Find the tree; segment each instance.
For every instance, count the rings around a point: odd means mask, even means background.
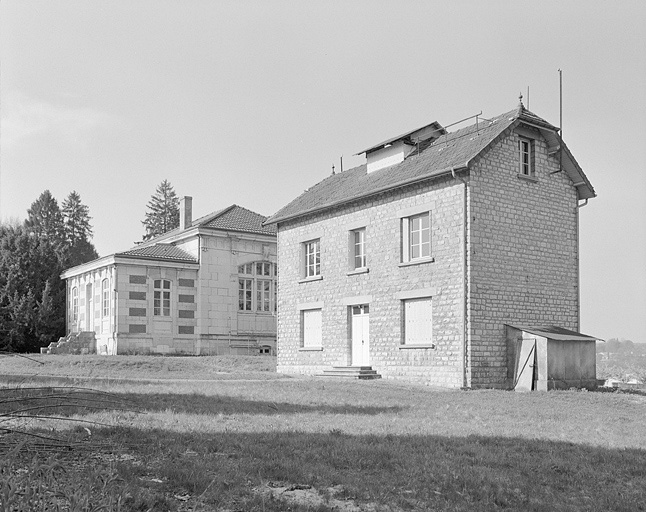
[[[65,261],[65,266],[70,267],[78,265],[92,260],[98,258],[98,254],[94,246],[90,241],[93,234],[90,222],[89,208],[81,202],[81,197],[76,191],[72,191],[62,203],[63,227],[64,239],[66,248]]]
[[[0,225],[0,350],[15,351],[34,351],[63,335],[65,328],[65,286],[59,276],[63,269],[59,253],[54,241],[44,236],[37,236],[26,224],[22,226]]]
[[[145,219],[142,223],[147,231],[142,240],[148,240],[165,233],[179,226],[179,199],[170,183],[165,179],[157,188],[155,193],[151,198],[147,205],[149,211],[145,213]]]
[[[64,238],[64,226],[63,217],[57,201],[51,194],[49,190],[45,190],[27,211],[28,215],[25,225],[29,232],[39,237],[44,237],[61,245]]]

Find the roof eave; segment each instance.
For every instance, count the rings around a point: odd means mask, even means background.
[[[118,253],[114,255],[115,257],[115,262],[118,262],[117,257],[118,259],[137,260],[156,261],[160,262],[177,263],[199,265],[199,263],[196,258],[196,260],[189,260],[177,258],[163,258],[152,256],[142,255],[138,255],[120,254]]]
[[[524,119],[520,116],[513,125],[524,124],[538,129],[551,146],[558,146],[564,153],[565,158],[562,162],[563,170],[572,181],[577,190],[579,199],[588,199],[596,197],[594,189],[589,180],[580,166],[561,138],[558,128],[548,123],[539,123]]]
[[[271,217],[262,225],[276,224],[323,211],[350,203],[360,199],[366,198],[403,187],[449,174],[458,171],[465,170],[469,167],[466,165],[460,165],[458,166],[452,166],[417,177],[402,181],[374,190],[367,194],[363,193],[357,194],[349,198],[329,203],[293,214],[280,217]]]

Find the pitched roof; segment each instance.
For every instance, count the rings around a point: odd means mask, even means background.
[[[240,206],[233,204],[233,205],[211,213],[207,215],[192,221],[191,225],[184,230],[185,231],[196,228],[207,228],[276,236],[276,226],[264,226],[263,224],[268,218]],[[182,231],[180,228],[176,228],[146,242],[146,246],[155,240],[165,239],[169,237],[179,235]]]
[[[198,263],[198,260],[194,256],[184,250],[170,244],[156,243],[157,244],[138,247],[120,253],[116,253],[115,256],[134,258],[139,258],[171,261],[190,262]]]
[[[307,190],[268,219],[265,224],[273,224],[320,211],[417,182],[430,179],[450,173],[454,170],[467,169],[473,160],[502,135],[509,128],[522,122],[539,128],[543,134],[549,133],[558,139],[557,128],[524,108],[521,103],[518,108],[489,120],[480,120],[475,124],[456,131],[444,134],[435,140],[422,143],[400,163],[368,174],[366,164],[328,177]],[[575,182],[586,187],[580,197],[594,197],[594,190],[569,151],[565,148],[563,165],[566,172]]]
[[[259,234],[276,235],[276,229],[275,225],[267,226],[262,225],[268,218],[237,205],[233,205],[225,209],[197,220],[193,224],[201,227],[246,232]]]

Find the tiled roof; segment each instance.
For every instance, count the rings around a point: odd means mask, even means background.
[[[558,129],[520,105],[518,108],[489,120],[480,120],[474,125],[443,135],[436,140],[420,144],[403,162],[368,174],[365,164],[330,176],[307,190],[268,219],[267,224],[276,223],[350,202],[365,197],[424,180],[450,173],[452,168],[458,170],[467,168],[472,160],[496,140],[508,128],[520,121],[526,121],[538,127],[552,131]]]
[[[202,227],[270,235],[276,235],[276,225],[263,226],[263,224],[268,218],[237,205],[233,205],[228,208],[220,211],[215,214],[197,220],[193,224]]]
[[[158,243],[153,245],[149,245],[142,247],[136,247],[127,251],[115,254],[115,256],[151,259],[158,259],[172,261],[192,262],[197,263],[197,259],[189,253],[179,248],[169,244]]]
[[[429,145],[422,144],[401,163],[367,174],[366,164],[331,176],[307,190],[293,201],[269,218],[268,223],[281,221],[310,212],[316,211],[400,186],[448,172],[453,167],[460,168],[481,151],[508,127],[514,122],[516,110],[489,121],[481,121],[476,125],[443,135]]]

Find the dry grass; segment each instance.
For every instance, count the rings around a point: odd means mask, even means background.
[[[205,367],[222,368],[233,364],[236,379],[193,382],[182,379],[147,382],[119,382],[119,375],[131,375],[131,365],[145,363],[145,358],[84,358],[92,364],[73,365],[70,357],[57,360],[56,365],[94,367],[93,373],[105,375],[102,360],[110,367],[112,381],[95,380],[91,387],[130,399],[146,412],[69,410],[71,417],[113,425],[109,427],[91,427],[89,435],[84,425],[44,419],[31,428],[56,435],[81,448],[93,443],[112,450],[76,450],[56,456],[73,468],[72,474],[111,475],[109,496],[124,510],[317,511],[492,510],[643,510],[646,499],[646,396],[615,392],[559,392],[523,394],[499,391],[443,391],[385,381],[353,382],[307,378],[280,378],[255,366],[247,373],[241,359],[178,358],[186,365],[195,364],[197,374]],[[150,358],[148,375],[161,375],[165,358]],[[12,461],[14,469],[28,466],[25,450]],[[252,364],[272,362],[271,358],[249,358]]]

